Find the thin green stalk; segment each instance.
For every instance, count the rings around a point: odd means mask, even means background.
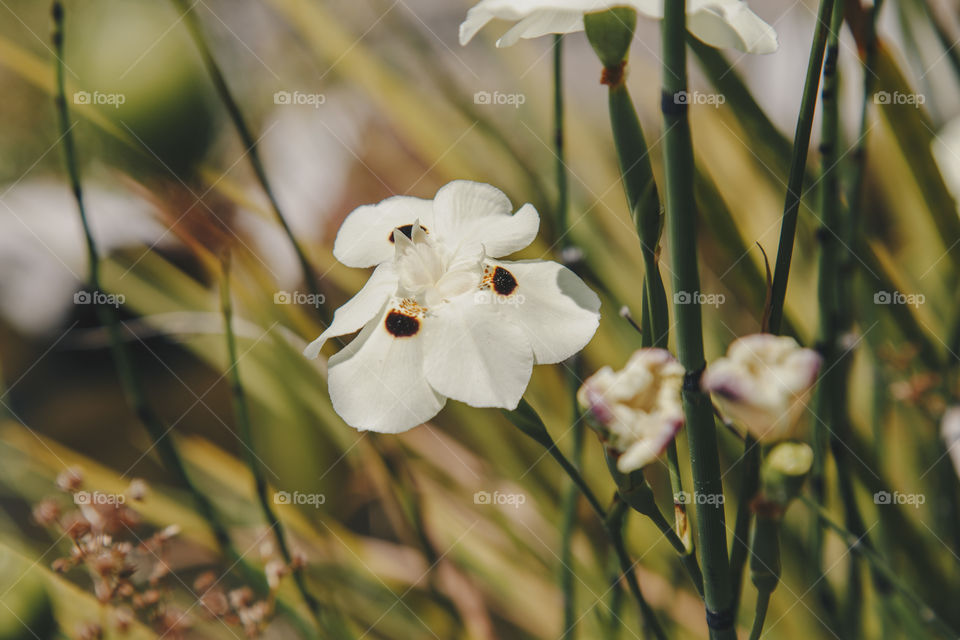
[[[171,0],[180,12],[216,90],[223,103],[247,153],[256,178],[268,200],[278,222],[286,235],[296,254],[302,270],[304,279],[311,293],[318,295],[320,291],[319,282],[307,257],[282,211],[268,179],[259,154],[257,142],[245,121],[239,106],[228,87],[224,76],[207,43],[201,26],[195,12],[195,6],[184,0]]]
[[[121,333],[119,320],[112,306],[97,302],[96,311],[101,323],[107,330],[111,352],[127,402],[147,430],[166,467],[182,485],[188,488],[202,516],[208,523],[221,551],[231,550],[230,538],[226,528],[216,515],[213,505],[190,478],[184,462],[171,439],[167,437],[169,430],[147,403],[142,384],[135,370],[132,359]],[[64,60],[64,14],[62,2],[55,0],[51,6],[54,24],[53,41],[57,60],[55,101],[63,145],[66,168],[83,229],[88,263],[88,281],[94,295],[99,296],[104,290],[101,283],[99,253],[89,222],[84,201],[71,122],[65,93]]]
[[[749,640],[758,640],[761,636],[767,613],[769,602],[772,594],[768,591],[758,592],[754,618]]]
[[[254,479],[256,493],[262,513],[274,534],[283,560],[291,569],[293,578],[297,588],[317,624],[336,637],[349,637],[342,622],[321,604],[308,588],[302,567],[297,567],[289,547],[284,526],[277,516],[272,506],[267,479],[259,459],[256,454],[251,422],[245,393],[240,374],[236,340],[232,319],[233,313],[230,289],[230,257],[228,252],[222,259],[220,290],[221,304],[228,358],[227,371],[230,382],[233,408],[247,465]]]
[[[652,522],[678,553],[698,593],[702,598],[704,593],[703,578],[695,553],[688,552],[689,543],[680,536],[671,526],[658,507],[652,488],[646,481],[641,470],[625,474],[619,471],[612,456],[607,455],[607,463],[610,473],[617,485],[619,497],[635,511],[646,517]],[[674,502],[679,502],[679,496],[675,496]]]
[[[692,296],[700,291],[696,237],[697,215],[693,181],[695,173],[693,151],[686,102],[674,98],[686,90],[685,0],[665,2],[662,34],[664,135],[666,190],[666,214],[675,292],[687,292]],[[700,304],[694,299],[691,304],[674,303],[679,361],[688,372],[683,387],[683,400],[694,482],[694,495],[713,498],[723,495],[714,415],[709,397],[700,387],[699,380],[705,365]],[[707,499],[697,506],[697,527],[704,581],[706,615],[711,638],[729,640],[735,639],[723,503],[720,499]]]
[[[770,323],[770,331],[775,334],[780,332],[798,217],[810,138],[813,122],[830,18],[833,14],[834,0],[820,0],[817,18],[817,24],[809,55],[807,70],[794,139],[793,151],[785,201],[772,288]]]
[[[543,446],[580,490],[603,525],[606,533],[616,551],[625,580],[641,611],[644,623],[659,640],[665,640],[666,636],[652,609],[643,596],[638,584],[633,566],[625,547],[622,535],[611,526],[607,513],[579,472],[561,452],[549,434],[541,418],[525,399],[521,399],[517,409],[511,411],[503,410],[505,417],[523,433],[539,444]]]
[[[958,638],[960,634],[955,630],[907,584],[901,579],[899,573],[887,564],[885,558],[867,545],[863,545],[860,538],[832,519],[825,509],[815,501],[805,496],[800,496],[800,499],[826,527],[838,534],[851,552],[860,555],[898,591],[914,608],[913,615],[925,625],[929,626],[946,638]]]
[[[837,61],[839,50],[839,33],[843,19],[843,0],[837,0],[834,4],[823,70],[823,105],[821,147],[822,158],[821,197],[821,216],[818,294],[820,350],[823,357],[823,374],[816,390],[814,415],[818,418],[814,425],[812,443],[814,459],[810,480],[811,491],[819,505],[824,503],[826,492],[826,468],[830,436],[838,427],[844,396],[842,392],[844,368],[838,365],[842,355],[839,344],[843,312],[838,281],[841,253],[839,238],[843,236],[839,182],[839,172],[836,167],[839,132],[839,117]],[[811,536],[811,575],[818,585],[823,584],[823,531],[818,522],[814,521]],[[830,617],[837,615],[824,587],[819,588],[818,593]]]
[[[660,241],[663,223],[661,203],[650,163],[649,153],[635,108],[625,83],[621,80],[609,87],[609,107],[612,131],[621,171],[622,180],[633,220],[640,240],[644,269],[642,326],[645,330],[641,337],[643,347],[667,348],[669,337],[669,316],[666,294],[659,267]],[[672,440],[666,447],[666,458],[672,493],[675,497],[684,494],[676,441]],[[686,543],[680,551],[682,556],[694,556],[695,548],[689,537],[685,503],[674,500],[676,532]]]
[[[553,134],[557,196],[555,211],[556,228],[563,238],[562,243],[564,248],[572,247],[572,238],[570,233],[568,172],[565,161],[563,55],[563,34],[555,34],[553,48],[554,129]],[[564,494],[560,524],[561,546],[560,585],[563,596],[563,638],[574,638],[577,619],[575,601],[576,579],[572,546],[580,491],[577,485],[572,482]],[[571,452],[572,463],[578,470],[581,466],[584,430],[576,397],[579,381],[577,373],[580,359],[575,355],[567,365],[564,372],[569,392],[572,399],[571,407],[573,444]]]
[[[745,439],[744,446],[742,479],[739,494],[733,538],[731,542],[730,565],[731,569],[733,601],[732,607],[735,612],[739,609],[745,565],[748,557],[748,539],[753,513],[751,507],[751,503],[759,488],[759,475],[761,446],[748,434]]]

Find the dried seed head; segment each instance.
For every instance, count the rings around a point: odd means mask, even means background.
[[[281,578],[289,573],[289,569],[284,562],[277,560],[272,560],[265,565],[265,573],[269,589],[272,591],[278,590]]]
[[[210,590],[202,595],[200,602],[206,611],[215,617],[219,618],[227,615],[230,611],[229,603],[225,594],[220,590]]]
[[[149,492],[149,485],[143,480],[138,478],[132,480],[126,492],[130,499],[137,501],[142,501]]]
[[[57,486],[62,490],[72,492],[79,490],[82,486],[83,482],[83,478],[82,471],[77,467],[70,467],[59,474],[56,479]]]
[[[80,623],[77,628],[77,640],[100,640],[103,636],[103,631],[99,624],[92,622],[87,622],[85,623]]]
[[[193,587],[196,592],[205,592],[217,583],[218,579],[214,572],[210,571],[206,571],[200,575],[194,580]]]
[[[133,611],[127,607],[118,607],[114,613],[114,625],[117,631],[121,633],[127,633],[130,629],[135,619]]]
[[[66,534],[75,541],[87,534],[91,531],[91,527],[89,521],[81,514],[77,512],[72,512],[65,516],[62,525]]]
[[[247,607],[253,600],[253,591],[248,587],[242,587],[229,592],[229,600],[232,607],[237,610]]]
[[[46,527],[55,524],[60,515],[60,509],[58,504],[52,499],[44,499],[33,508],[32,512],[32,516],[34,520],[38,525]]]

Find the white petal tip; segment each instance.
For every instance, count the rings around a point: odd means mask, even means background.
[[[321,336],[309,344],[303,351],[304,356],[309,359],[316,359],[319,355],[326,340],[326,338],[322,333]]]

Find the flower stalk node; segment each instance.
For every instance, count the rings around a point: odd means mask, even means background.
[[[609,67],[604,67],[603,71],[602,71],[600,83],[611,87],[615,87],[623,85],[625,81],[627,63],[625,59],[616,65]]]
[[[686,392],[697,392],[701,391],[701,379],[705,369],[705,366],[693,371],[686,371],[683,380],[682,390]]]
[[[733,628],[734,616],[732,609],[727,609],[720,611],[713,611],[706,608],[706,618],[707,624],[710,629],[719,631]]]

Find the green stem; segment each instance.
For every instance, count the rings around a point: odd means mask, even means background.
[[[772,594],[768,591],[758,592],[755,613],[750,635],[748,640],[758,640],[761,636],[767,612],[770,599]]]
[[[817,26],[811,46],[806,75],[794,139],[793,149],[772,288],[770,323],[770,331],[775,334],[779,333],[783,316],[788,277],[791,263],[806,164],[827,37],[828,24],[833,13],[834,0],[820,0],[817,18]]]
[[[230,289],[230,258],[227,252],[222,259],[220,289],[221,305],[228,356],[227,370],[231,388],[232,402],[244,455],[249,469],[254,479],[256,493],[262,513],[274,534],[283,560],[291,569],[293,578],[297,588],[317,624],[336,637],[348,637],[342,622],[321,606],[316,597],[309,591],[302,567],[296,567],[287,541],[285,529],[272,507],[267,479],[260,461],[255,452],[255,446],[248,406],[240,374],[236,340],[232,321],[233,313]]]
[[[107,330],[111,352],[127,402],[147,430],[163,461],[164,465],[191,494],[201,514],[210,526],[220,550],[227,551],[232,548],[227,530],[216,514],[212,504],[193,482],[175,445],[168,435],[169,430],[146,401],[142,384],[136,373],[131,356],[121,335],[120,322],[112,305],[97,303],[96,308],[98,317]],[[54,23],[53,42],[56,54],[56,91],[55,100],[63,144],[66,168],[83,229],[89,270],[88,276],[89,284],[95,294],[102,293],[99,256],[86,211],[76,155],[76,151],[65,93],[64,58],[63,7],[59,0],[54,0],[52,12]]]
[[[751,436],[747,434],[744,445],[742,480],[739,495],[733,538],[731,542],[730,565],[731,569],[733,601],[732,609],[738,611],[742,588],[743,577],[749,549],[748,539],[752,517],[751,503],[759,488],[759,475],[761,447]]]
[[[914,608],[914,614],[922,623],[931,627],[946,638],[957,638],[960,634],[955,630],[907,584],[900,577],[898,572],[888,565],[885,559],[868,545],[861,544],[862,540],[857,536],[832,519],[828,513],[815,501],[805,496],[799,496],[801,500],[825,526],[840,536],[851,552],[861,556],[897,590]]]
[[[610,523],[607,513],[579,472],[562,453],[547,431],[541,418],[525,399],[521,400],[516,410],[502,410],[506,418],[523,433],[545,448],[568,476],[580,490],[603,525],[606,533],[614,547],[620,562],[621,570],[632,594],[638,603],[644,622],[659,640],[667,638],[652,609],[646,601],[640,590],[632,563],[626,550],[622,537]]]
[[[311,292],[316,295],[320,294],[319,282],[301,246],[281,209],[267,176],[259,154],[257,140],[252,134],[244,119],[241,111],[227,84],[224,76],[207,43],[194,6],[185,0],[171,0],[182,14],[185,23],[199,52],[204,65],[219,96],[222,101],[248,155],[256,178],[268,200],[276,218],[296,253],[305,281]]]
[[[695,166],[686,104],[674,97],[686,91],[685,0],[674,0],[665,4],[663,27],[663,91],[664,137],[668,239],[672,258],[674,291],[694,294],[700,290],[696,237],[697,216],[693,181]],[[715,423],[710,399],[700,388],[699,377],[705,366],[700,305],[694,300],[692,304],[674,304],[679,360],[688,372],[684,383],[683,398],[694,483],[694,495],[710,498],[723,495]],[[711,639],[735,639],[724,516],[722,499],[708,499],[697,505],[697,525],[704,580],[704,593]]]
[[[833,8],[823,69],[823,105],[821,147],[822,158],[821,197],[821,216],[818,296],[820,349],[823,360],[823,373],[816,392],[814,415],[818,417],[813,430],[814,461],[810,479],[812,492],[819,504],[824,504],[826,492],[826,470],[830,436],[839,426],[845,396],[843,389],[845,369],[840,363],[842,355],[839,343],[842,324],[843,304],[838,283],[841,249],[839,238],[844,236],[839,187],[839,172],[836,167],[839,132],[839,116],[837,60],[839,49],[839,33],[843,19],[843,0],[837,0]],[[820,597],[829,615],[835,615],[835,606],[828,595],[826,581],[821,579],[823,575],[823,532],[816,520],[812,529],[811,552],[811,566]]]

